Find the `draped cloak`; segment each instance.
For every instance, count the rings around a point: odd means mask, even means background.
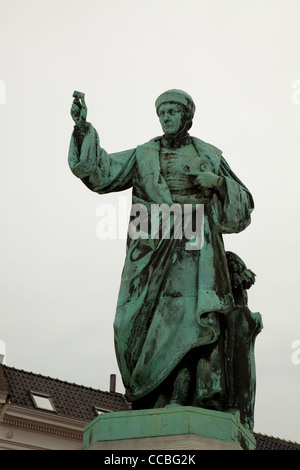
[[[163,382],[191,349],[215,342],[218,338],[220,326],[216,315],[225,314],[234,308],[234,304],[222,234],[237,233],[245,229],[250,224],[250,215],[254,207],[253,199],[249,191],[232,171],[218,148],[195,137],[190,137],[196,153],[186,157],[186,164],[182,168],[182,173],[199,173],[201,165],[223,178],[225,190],[221,193],[214,191],[207,199],[196,186],[190,199],[204,204],[204,237],[202,249],[189,251],[185,249],[186,240],[174,238],[174,232],[169,238],[133,238],[128,235],[126,256],[122,274],[114,324],[114,331],[116,355],[125,388],[127,399],[133,401],[146,396]],[[81,145],[77,141],[73,131],[69,151],[69,165],[73,173],[92,191],[103,194],[132,188],[132,204],[143,204],[149,208],[154,204],[173,206],[174,202],[181,203],[180,196],[173,195],[160,169],[160,155],[161,137],[155,138],[135,149],[109,154],[101,147],[97,131],[90,125]],[[184,203],[189,202],[188,194],[184,199]]]

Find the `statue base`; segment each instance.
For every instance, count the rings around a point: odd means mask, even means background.
[[[239,421],[233,414],[194,407],[184,407],[183,406],[155,409],[126,411],[101,414],[85,427],[83,441],[83,450],[210,450],[255,450],[255,439],[252,433],[241,425]]]

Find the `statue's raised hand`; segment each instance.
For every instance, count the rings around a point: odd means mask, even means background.
[[[81,125],[85,123],[86,123],[87,111],[87,107],[85,101],[85,94],[77,91],[74,91],[73,95],[74,99],[71,109],[71,115],[76,125]]]

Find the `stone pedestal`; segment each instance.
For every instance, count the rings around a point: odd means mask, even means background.
[[[83,450],[209,450],[239,450],[255,448],[255,440],[252,434],[242,426],[237,418],[229,413],[221,412],[193,407],[171,407],[158,409],[127,411],[101,414],[85,427],[83,445]]]

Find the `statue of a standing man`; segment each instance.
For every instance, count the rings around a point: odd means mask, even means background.
[[[250,215],[254,207],[250,192],[231,170],[219,149],[189,134],[196,107],[191,97],[183,91],[172,89],[157,97],[155,106],[164,134],[130,150],[109,154],[101,147],[97,132],[91,124],[86,122],[86,106],[82,95],[75,99],[71,112],[75,125],[69,152],[69,164],[72,171],[90,190],[102,194],[132,188],[132,202],[146,207],[178,204],[182,209],[186,204],[204,207],[203,242],[200,249],[186,250],[186,240],[174,237],[174,230],[169,238],[151,238],[151,220],[148,221],[149,233],[141,238],[128,236],[126,257],[121,282],[114,325],[116,355],[126,392],[127,399],[132,402],[133,409],[186,405],[222,410],[235,406],[229,396],[231,373],[228,369],[227,351],[232,350],[228,345],[228,324],[228,319],[237,306],[233,291],[226,252],[223,245],[222,234],[239,233],[250,224]]]

